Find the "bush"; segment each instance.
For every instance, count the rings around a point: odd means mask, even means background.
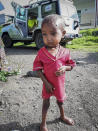
[[[81,36],[92,36],[93,34],[93,32],[97,32],[98,30],[98,28],[94,29],[90,29],[84,30],[79,31],[81,32],[79,33],[83,35]]]
[[[94,36],[98,36],[98,31],[93,31],[92,34]]]

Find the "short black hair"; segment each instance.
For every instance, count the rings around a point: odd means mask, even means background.
[[[43,27],[44,24],[50,24],[51,26],[51,24],[62,29],[62,31],[65,30],[65,22],[62,16],[56,14],[52,14],[47,16],[43,19],[41,27]]]

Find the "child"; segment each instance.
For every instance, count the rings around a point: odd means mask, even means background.
[[[46,124],[46,117],[47,113],[50,103],[50,98],[51,96],[55,96],[57,100],[57,102],[60,112],[60,119],[64,121],[66,123],[70,125],[74,125],[74,121],[70,118],[66,117],[64,114],[64,109],[63,104],[64,100],[66,97],[64,86],[65,78],[65,72],[67,71],[71,71],[74,66],[75,66],[75,62],[70,58],[70,54],[69,50],[60,46],[60,42],[61,40],[64,36],[66,32],[65,29],[65,25],[63,20],[61,16],[55,14],[51,14],[53,15],[46,16],[42,22],[42,27],[41,25],[43,39],[45,46],[39,50],[34,62],[33,69],[35,71],[37,71],[39,76],[43,82],[42,99],[43,97],[42,115],[42,122],[40,127],[40,131],[48,131]]]

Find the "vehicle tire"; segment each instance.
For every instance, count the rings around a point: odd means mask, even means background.
[[[4,34],[2,37],[3,42],[6,48],[11,48],[13,45],[12,41],[8,34]]]
[[[36,47],[39,49],[43,47],[44,45],[43,38],[42,37],[42,33],[40,31],[38,34],[37,32],[35,39]]]
[[[66,44],[68,43],[64,42],[60,42],[60,45],[66,47]]]
[[[31,42],[27,41],[29,42],[24,42],[24,45],[29,45],[33,42]]]

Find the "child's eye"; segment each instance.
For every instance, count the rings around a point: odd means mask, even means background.
[[[50,34],[54,36],[56,35],[56,32],[54,32],[52,33]]]

